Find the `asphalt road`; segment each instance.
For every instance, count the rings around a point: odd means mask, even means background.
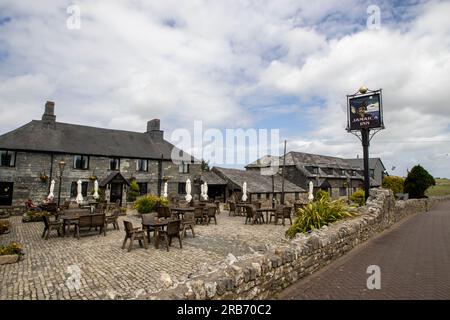
[[[450,299],[450,202],[443,202],[435,206],[431,211],[414,215],[406,219],[363,244],[321,270],[300,280],[277,295],[277,299]],[[377,274],[372,271],[367,274],[367,268],[372,265],[380,266],[379,282],[373,280]],[[370,285],[380,284],[380,289],[368,289],[367,281],[371,277]]]

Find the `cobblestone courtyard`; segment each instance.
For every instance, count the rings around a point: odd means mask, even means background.
[[[272,246],[286,241],[283,235],[288,226],[277,225],[244,225],[245,217],[229,217],[227,212],[222,212],[218,217],[218,225],[213,224],[196,226],[194,239],[188,230],[187,237],[183,239],[183,249],[179,248],[176,238],[168,253],[163,245],[157,250],[152,242],[147,251],[136,244],[131,253],[121,249],[124,233],[122,220],[127,219],[132,221],[135,227],[140,226],[140,221],[135,215],[129,215],[119,219],[120,231],[113,230],[110,225],[106,236],[94,234],[83,236],[78,240],[72,236],[63,238],[57,237],[55,231],[47,241],[41,238],[43,222],[22,223],[21,217],[10,217],[12,228],[9,234],[0,235],[0,244],[6,244],[14,240],[23,244],[25,255],[19,263],[0,266],[0,299],[133,299],[173,286],[179,282],[183,282],[199,273],[211,271],[224,266],[233,258],[240,259],[264,252]],[[69,289],[67,284],[74,274],[74,266],[80,267],[81,275],[80,289]]]

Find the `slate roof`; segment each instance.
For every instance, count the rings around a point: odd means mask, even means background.
[[[209,185],[226,185],[227,183],[227,181],[219,176],[219,175],[212,171],[205,171],[201,173],[201,180],[202,182],[206,182]]]
[[[342,158],[299,152],[295,152],[291,151],[286,154],[286,166],[295,166],[305,177],[312,178],[318,177],[325,178],[348,179],[346,178],[357,179],[363,179],[363,175],[359,173],[361,169],[358,165],[354,165]],[[245,167],[248,168],[260,168],[269,167],[271,162],[278,160],[278,165],[281,169],[283,165],[283,156],[278,157],[270,156],[265,156],[255,161]],[[312,167],[318,167],[318,173],[316,174],[309,169]],[[347,170],[355,170],[356,175],[351,175]],[[327,168],[332,168],[332,172],[327,172]],[[337,170],[346,170],[343,174]]]
[[[363,158],[358,158],[356,159],[344,159],[346,162],[353,166],[356,166],[361,168],[362,169],[364,167]],[[386,169],[380,158],[369,158],[369,168],[371,169],[375,169],[377,163],[379,160],[384,170],[386,170]]]
[[[215,167],[211,170],[216,173],[220,176],[225,179],[230,183],[232,183],[235,187],[242,188],[243,183],[246,182],[247,184],[247,189],[248,193],[272,193],[272,180],[271,176],[263,175],[256,171],[250,171],[217,167]],[[297,192],[306,192],[304,189],[292,183],[285,179],[285,186],[284,190],[288,193]],[[277,174],[274,177],[274,192],[279,193],[281,192],[282,179],[281,175]]]
[[[175,147],[170,143],[166,141],[151,137],[149,133],[144,133],[109,129],[79,125],[57,122],[50,124],[38,120],[34,120],[21,127],[0,136],[0,149],[5,149],[76,154],[94,155],[101,156],[112,156],[134,158],[161,159],[161,154],[165,160],[170,160],[172,149]]]
[[[343,159],[337,157],[320,155],[300,152],[295,152],[291,151],[286,154],[286,166],[316,166],[325,168],[329,167],[333,168],[346,169],[359,169],[359,166],[354,166]],[[247,168],[256,167],[265,167],[270,166],[270,163],[278,158],[279,164],[278,162],[279,167],[283,165],[283,156],[277,157],[272,156],[268,155],[261,158],[253,162],[246,166]]]

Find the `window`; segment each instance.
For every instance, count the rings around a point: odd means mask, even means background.
[[[341,196],[345,196],[347,195],[346,188],[344,187],[340,187],[339,190],[339,195]]]
[[[109,165],[109,170],[113,170],[118,171],[120,168],[120,159],[118,158],[110,158]]]
[[[184,160],[179,166],[179,173],[189,173],[189,163],[185,163]]]
[[[136,170],[139,171],[148,171],[148,161],[145,159],[139,159],[138,161],[137,159],[136,166]]]
[[[16,153],[13,151],[4,150],[0,150],[0,167],[14,167],[15,165],[15,157]]]
[[[270,193],[266,193],[266,200],[269,200],[270,198]]]
[[[261,200],[261,193],[258,193],[257,196],[257,200]]]
[[[309,167],[310,172],[312,172],[314,174],[318,174],[319,172],[319,168],[317,167]]]
[[[78,197],[77,196],[77,187],[78,185],[76,181],[73,181],[71,185],[71,193],[70,193],[72,198]],[[88,182],[82,182],[81,187],[82,185],[82,195],[83,197],[87,197]]]
[[[345,170],[341,169],[340,171],[340,175],[345,176]]]
[[[374,169],[370,169],[370,176],[373,178],[375,178],[375,170]]]
[[[186,194],[186,183],[184,182],[179,182],[178,185],[178,194],[182,195]]]
[[[74,163],[73,165],[74,169],[80,169],[84,170],[88,169],[89,165],[89,158],[88,156],[80,155],[75,155],[74,158]]]
[[[148,193],[147,188],[148,188],[148,184],[145,182],[138,182],[139,190],[140,195],[146,195]]]
[[[299,193],[297,192],[295,192],[295,200],[299,200],[300,198]]]

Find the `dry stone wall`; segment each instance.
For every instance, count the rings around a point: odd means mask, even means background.
[[[444,197],[424,199],[414,199],[396,202],[391,191],[380,189],[372,189],[366,206],[359,208],[356,217],[338,222],[306,234],[299,234],[285,246],[278,247],[258,256],[243,260],[237,261],[221,269],[200,275],[188,281],[168,290],[146,297],[150,299],[267,299],[296,281],[318,270],[346,253],[356,246],[391,226],[405,217],[416,213],[428,211],[437,202],[450,199],[450,197]]]

